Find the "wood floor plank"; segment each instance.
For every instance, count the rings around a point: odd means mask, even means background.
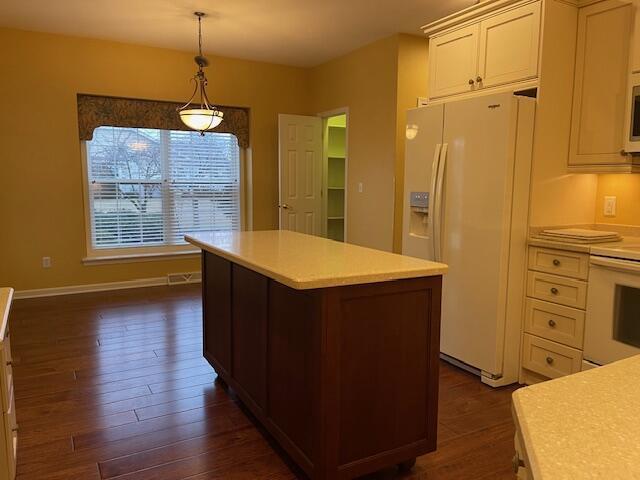
[[[41,445],[27,449],[29,456],[28,460],[18,457],[21,472],[29,472],[46,471],[53,466],[69,468],[89,463],[97,463],[155,449],[160,447],[169,446],[193,438],[210,435],[220,435],[251,426],[250,420],[238,409],[231,414],[231,421],[214,423],[209,421],[195,422],[145,434],[133,436],[81,450],[67,449],[61,444],[57,443],[55,448],[46,449],[47,445]]]
[[[59,420],[53,423],[46,419],[38,419],[30,421],[25,421],[20,424],[20,442],[23,447],[29,447],[57,440],[62,440],[78,434],[92,432],[101,429],[126,425],[133,424],[138,421],[134,412],[129,411],[105,416],[85,415],[73,416],[64,420]]]
[[[125,456],[99,463],[102,478],[109,478],[133,473],[139,470],[154,469],[154,475],[163,478],[168,478],[167,470],[175,470],[176,465],[167,465],[180,461],[184,464],[185,460],[211,451],[215,456],[219,456],[219,451],[226,448],[236,447],[234,452],[227,452],[233,455],[238,451],[237,447],[248,442],[254,442],[265,443],[260,434],[254,428],[244,428],[220,435],[210,435],[198,437],[147,451]],[[184,469],[179,469],[184,474]],[[270,450],[264,449],[265,453]]]
[[[17,417],[20,424],[17,480],[153,480],[249,480],[288,480],[304,478],[261,429],[256,428],[233,394],[215,382],[216,376],[202,357],[202,306],[198,284],[172,287],[159,287],[24,300],[15,303],[11,318]],[[413,471],[401,475],[392,467],[363,478],[370,480],[405,479],[420,480],[465,479],[490,480],[513,478],[510,462],[513,452],[513,428],[509,402],[514,387],[493,389],[481,383],[477,377],[442,362],[440,376],[440,405],[438,451],[419,458]]]
[[[218,424],[227,429],[235,426],[233,413],[237,412],[237,406],[229,404],[223,404],[204,407],[146,420],[131,424],[109,428],[86,434],[81,434],[73,437],[75,450],[80,450],[88,448],[92,448],[125,438],[163,430],[185,424],[206,421],[210,421],[210,428],[214,428]]]

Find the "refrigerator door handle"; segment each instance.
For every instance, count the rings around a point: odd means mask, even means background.
[[[431,241],[431,257],[435,262],[436,258],[435,233],[435,217],[437,209],[436,194],[438,171],[440,160],[440,156],[442,144],[436,144],[434,154],[432,165],[432,169],[430,191],[430,206],[429,204],[430,216],[427,234]]]
[[[436,194],[434,216],[434,239],[435,261],[442,262],[442,218],[444,214],[443,201],[443,191],[447,157],[448,147],[448,143],[443,143],[440,150],[436,189],[435,190]]]

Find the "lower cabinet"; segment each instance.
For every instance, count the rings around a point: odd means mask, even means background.
[[[13,381],[12,360],[8,322],[9,311],[13,294],[13,289],[0,289],[0,318],[1,322],[0,329],[0,373],[2,416],[2,424],[0,428],[0,480],[13,480],[16,475],[16,462],[18,431],[16,419]]]
[[[232,303],[232,375],[245,392],[260,409],[265,409],[267,398],[267,337],[268,279],[264,276],[238,265],[232,265],[231,293]]]
[[[202,255],[202,266],[203,278],[207,277],[207,288],[203,290],[203,310],[204,314],[203,333],[204,355],[207,360],[216,362],[216,369],[220,372],[231,373],[231,263],[219,257],[211,255]]]
[[[441,276],[369,284],[302,290],[293,289],[252,270],[207,252],[203,254],[204,355],[224,382],[235,391],[248,409],[311,479],[328,480],[354,478],[396,464],[411,466],[414,458],[436,449],[440,321]]]
[[[522,339],[520,383],[530,384],[578,372],[582,369],[586,299],[589,269],[589,254],[567,250],[530,246],[528,251],[527,298],[525,299],[524,330]]]

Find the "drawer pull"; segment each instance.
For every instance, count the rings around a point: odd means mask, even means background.
[[[551,294],[556,295],[560,292],[559,291],[556,287],[552,287],[550,290]]]
[[[12,432],[18,432],[19,428],[17,424],[16,426],[12,428]]]
[[[560,260],[556,259],[554,259],[552,263],[553,263],[553,265],[557,267],[560,266],[561,263]]]
[[[513,456],[512,460],[513,472],[517,474],[520,467],[525,467],[525,465],[524,461],[520,459],[518,453],[517,453]]]
[[[556,322],[552,319],[549,319],[548,324],[551,328],[554,328],[556,326]]]
[[[7,361],[6,364],[8,366],[12,366],[13,364],[14,363],[10,360],[11,361]]]
[[[546,358],[546,363],[550,365],[552,365],[554,363],[554,359],[552,357],[548,356]]]

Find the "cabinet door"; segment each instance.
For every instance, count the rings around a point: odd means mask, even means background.
[[[632,73],[636,73],[640,72],[640,4],[640,0],[635,0],[633,6],[634,19],[634,23],[632,35],[631,60],[631,68],[630,69]]]
[[[204,322],[203,326],[204,352],[205,357],[208,361],[218,363],[213,367],[222,371],[217,373],[231,373],[231,262],[210,253],[203,253],[203,304]]]
[[[633,5],[617,0],[606,0],[580,9],[579,16],[570,149],[569,166],[584,166],[607,171],[607,167],[625,165],[629,163],[627,156],[622,154],[624,133],[630,40],[633,16]]]
[[[482,21],[480,25],[479,72],[477,80],[482,87],[488,87],[521,81],[534,78],[538,75],[538,61],[540,26],[540,2],[534,2],[499,14]]]
[[[267,341],[268,295],[268,280],[265,276],[236,264],[232,264],[232,313],[233,377],[246,394],[254,403],[256,407],[264,410],[266,406]]]
[[[476,87],[478,48],[478,39],[479,25],[472,25],[442,35],[430,38],[429,45],[429,98],[434,98],[473,91]]]

